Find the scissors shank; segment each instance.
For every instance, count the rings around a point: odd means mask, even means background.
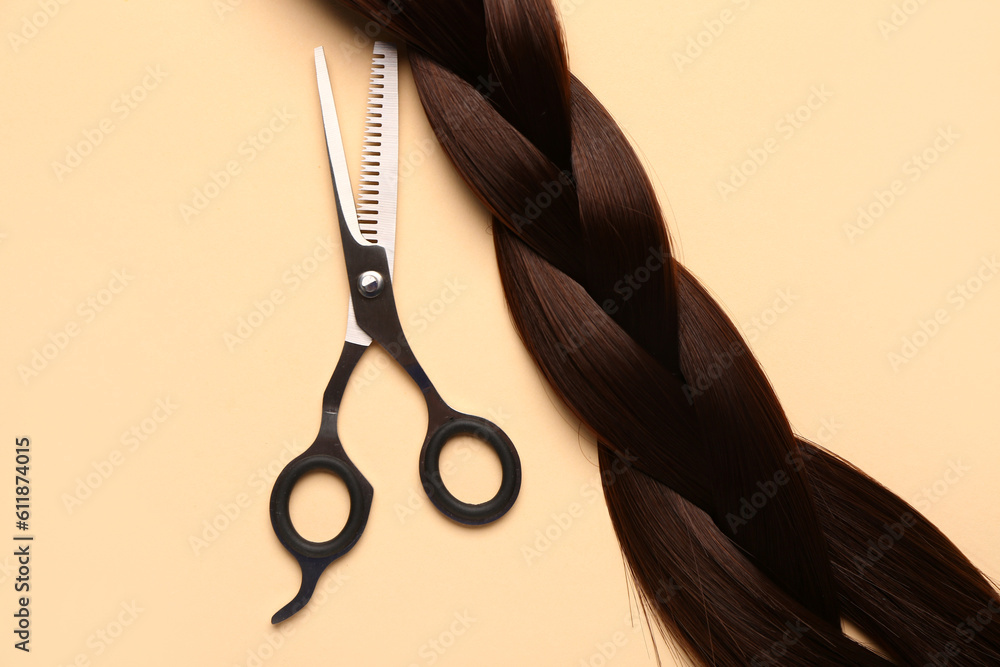
[[[424,384],[429,384],[415,357],[403,332],[394,300],[392,281],[388,269],[388,260],[382,247],[365,242],[359,243],[345,235],[343,242],[346,269],[356,321],[359,327],[372,339],[377,342],[424,388]],[[359,294],[357,288],[361,275],[367,272],[378,272],[383,278],[383,290],[376,296],[368,298]],[[340,224],[342,235],[346,224],[341,217]]]
[[[324,392],[323,399],[323,412],[320,429],[320,437],[327,435],[337,437],[337,420],[341,402],[351,376],[354,370],[368,346],[346,341],[339,360]]]

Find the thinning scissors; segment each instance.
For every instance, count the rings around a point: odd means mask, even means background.
[[[426,494],[441,513],[462,524],[479,525],[497,520],[511,508],[518,494],[521,480],[519,455],[508,437],[499,427],[485,418],[459,413],[444,402],[417,361],[403,333],[393,297],[392,281],[398,166],[398,66],[395,46],[377,41],[374,50],[359,203],[356,208],[323,47],[314,50],[319,93],[350,293],[346,335],[342,353],[323,396],[323,409],[319,432],[312,446],[286,465],[275,481],[270,500],[270,515],[273,528],[282,545],[297,559],[302,571],[302,582],[297,595],[271,618],[276,624],[295,614],[308,602],[323,570],[357,543],[368,521],[374,488],[347,456],[336,429],[341,400],[349,379],[361,357],[374,339],[402,366],[422,391],[428,411],[428,430],[419,457],[419,475]],[[350,497],[350,512],[344,528],[333,538],[324,542],[307,541],[293,526],[288,510],[292,488],[307,473],[319,470],[333,473],[345,483]],[[471,435],[490,445],[499,458],[503,478],[494,498],[479,504],[463,503],[448,491],[441,479],[439,458],[446,442],[459,435]]]

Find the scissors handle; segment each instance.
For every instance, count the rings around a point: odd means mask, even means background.
[[[324,411],[317,439],[307,450],[288,463],[278,476],[272,489],[269,508],[272,527],[281,544],[296,558],[302,571],[302,583],[296,597],[272,617],[272,623],[279,623],[300,610],[309,600],[321,574],[329,564],[347,552],[356,544],[364,530],[369,516],[373,497],[373,488],[347,455],[338,437],[336,425],[340,402],[350,375],[367,346],[347,342],[324,396]],[[334,474],[344,482],[350,497],[349,516],[343,529],[331,539],[321,542],[309,541],[295,529],[290,517],[289,504],[293,488],[303,476],[313,471],[324,471]]]
[[[428,432],[419,456],[419,473],[425,493],[439,511],[457,522],[468,525],[479,525],[492,522],[504,515],[513,505],[519,492],[521,481],[520,459],[516,449],[506,433],[495,424],[485,418],[461,413],[449,407],[431,387],[430,391],[424,390],[428,408]],[[494,497],[485,502],[476,504],[463,502],[455,497],[445,486],[440,474],[440,456],[448,441],[460,435],[468,435],[483,441],[493,449],[499,459],[502,475],[500,487]]]
[[[469,525],[485,524],[500,518],[511,508],[519,492],[521,476],[519,456],[510,439],[497,425],[483,418],[464,414],[453,409],[443,401],[417,360],[402,330],[398,315],[385,249],[373,244],[356,242],[350,234],[342,210],[338,207],[338,214],[349,285],[360,288],[364,276],[378,277],[377,288],[370,292],[359,290],[359,296],[353,299],[354,312],[362,329],[400,364],[422,391],[428,408],[428,433],[421,451],[419,470],[425,492],[439,511],[458,522]],[[490,501],[478,504],[464,503],[453,496],[441,481],[439,459],[445,443],[458,435],[470,435],[483,441],[494,449],[500,461],[503,475],[500,490]]]

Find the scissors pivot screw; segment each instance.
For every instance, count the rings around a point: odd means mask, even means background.
[[[382,291],[384,287],[384,278],[378,271],[366,271],[359,276],[358,283],[358,289],[362,296],[369,298],[373,298],[379,295]]]

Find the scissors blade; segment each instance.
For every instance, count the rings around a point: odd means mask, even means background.
[[[314,50],[318,88],[330,165],[336,196],[347,227],[357,243],[370,243],[362,233],[358,221],[342,139],[324,50],[321,45]],[[366,346],[371,344],[372,338],[360,328],[356,319],[353,302],[353,290],[349,290],[349,307],[347,321],[346,341]],[[347,239],[341,239],[346,248]]]
[[[322,115],[331,171],[333,177],[335,190],[348,227],[357,241],[362,242],[366,240],[359,227],[343,143],[323,47],[316,47],[315,52],[317,79]]]
[[[358,221],[363,235],[385,249],[391,278],[393,267],[396,224],[396,211],[398,176],[398,57],[396,47],[390,43],[377,41],[374,46],[371,71],[358,203]]]

